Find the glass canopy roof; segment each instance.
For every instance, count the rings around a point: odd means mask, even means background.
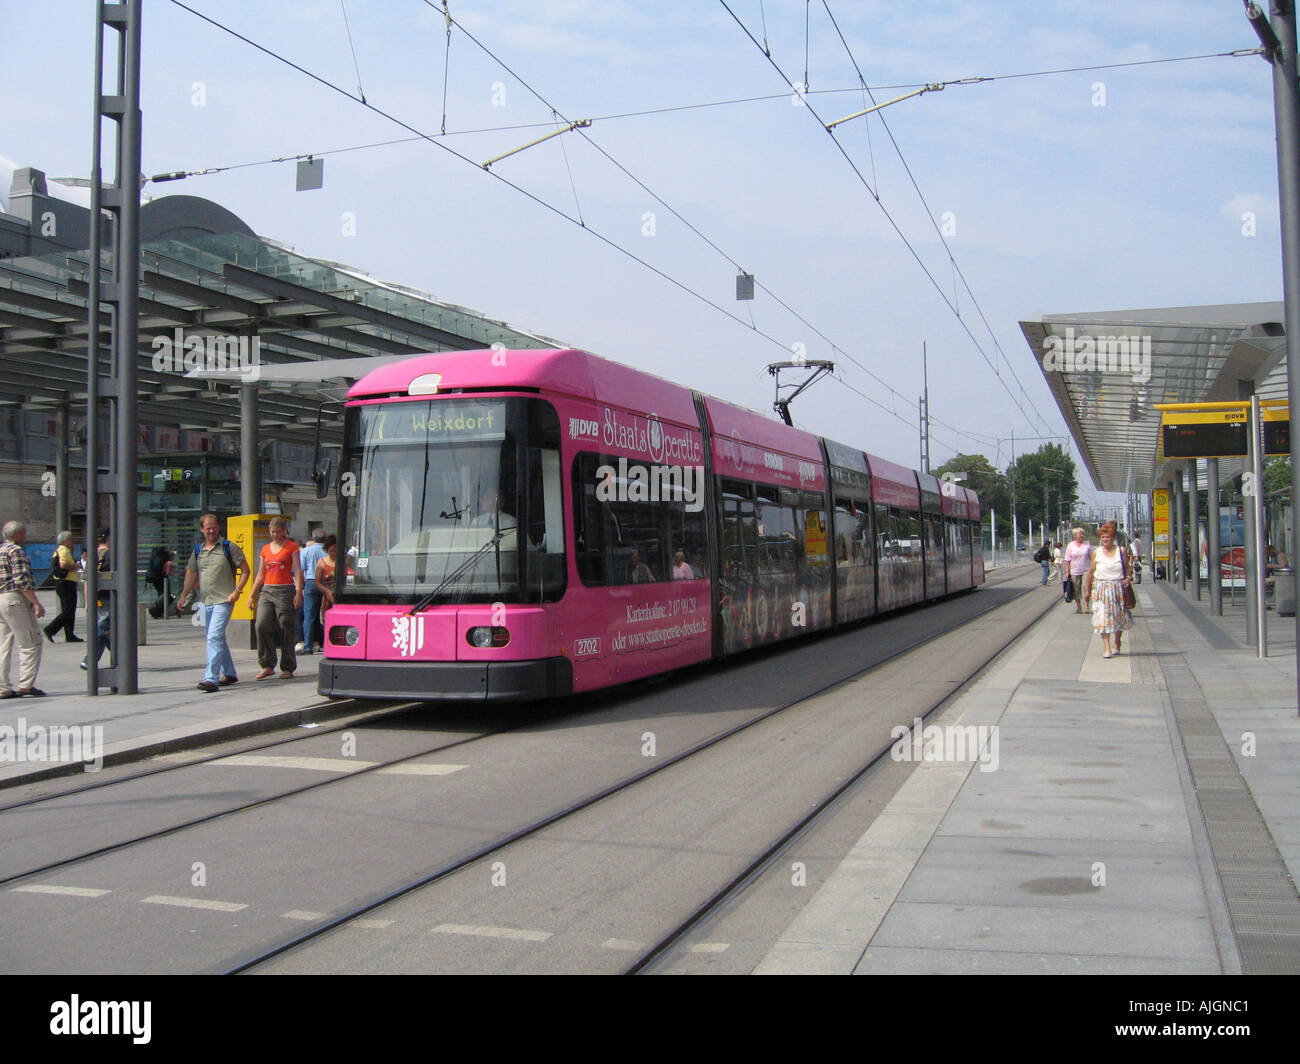
[[[1281,397],[1285,397],[1285,343],[1283,305],[1279,302],[1051,315],[1019,325],[1072,433],[1098,491],[1146,493],[1170,478],[1160,446],[1160,403],[1237,400],[1243,396],[1240,382],[1268,383],[1271,398],[1281,381]],[[1220,476],[1235,475],[1225,460]]]

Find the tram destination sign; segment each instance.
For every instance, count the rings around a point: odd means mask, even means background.
[[[1163,455],[1166,459],[1196,458],[1245,457],[1248,453],[1248,410],[1215,410],[1166,412],[1162,424]],[[1286,408],[1265,408],[1262,412],[1266,456],[1289,455],[1289,415]]]

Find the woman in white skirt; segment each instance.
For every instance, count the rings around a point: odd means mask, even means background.
[[[1109,521],[1099,527],[1100,546],[1093,556],[1092,565],[1085,580],[1084,594],[1091,610],[1094,629],[1102,638],[1105,659],[1117,656],[1120,652],[1123,632],[1132,626],[1131,612],[1124,606],[1123,591],[1130,581],[1127,559],[1123,550],[1115,545],[1117,529],[1115,522]],[[1111,643],[1112,634],[1115,640],[1113,650]]]

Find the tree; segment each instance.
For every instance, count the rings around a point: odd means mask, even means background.
[[[1266,459],[1264,469],[1264,489],[1266,496],[1281,492],[1289,493],[1291,485],[1291,466],[1289,457],[1280,456]]]
[[[1017,521],[1023,529],[1029,520],[1051,526],[1059,522],[1068,521],[1077,497],[1078,480],[1074,461],[1059,444],[1041,445],[1037,451],[1019,456],[1013,465],[1008,467],[1007,481],[1014,477]]]
[[[937,469],[932,470],[933,474],[941,478],[947,472],[968,474],[963,483],[979,496],[981,514],[986,516],[991,509],[1004,516],[1009,518],[1010,508],[1008,483],[1005,476],[993,467],[984,455],[977,454],[971,455],[959,454]]]

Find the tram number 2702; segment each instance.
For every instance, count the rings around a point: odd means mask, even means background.
[[[580,638],[575,640],[574,651],[574,657],[590,656],[600,653],[600,637],[594,637],[592,638]]]

